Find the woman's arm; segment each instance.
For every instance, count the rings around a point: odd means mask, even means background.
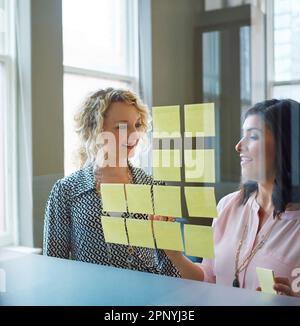
[[[204,279],[204,272],[200,266],[199,265],[199,264],[194,263],[184,256],[181,252],[177,251],[169,250],[164,250],[167,256],[171,262],[177,269],[179,272],[181,277],[184,278],[194,280],[203,281]],[[149,218],[152,222],[155,221],[165,221],[174,222],[175,219],[171,217],[167,217],[156,215],[150,215]]]
[[[291,283],[290,282],[288,278],[282,277],[275,277],[274,291],[275,289],[278,295],[284,295],[291,296],[300,297],[300,293],[295,293],[292,289]]]
[[[194,280],[203,281],[204,279],[204,272],[200,266],[200,264],[193,263],[193,262],[186,257],[180,252],[176,251],[166,250],[165,251],[168,257],[171,261],[177,268],[180,273],[182,278],[184,278]]]
[[[50,194],[47,204],[45,212],[44,232],[43,249],[43,254],[45,255],[57,257],[62,258],[69,258],[70,250],[70,217],[67,208],[67,204],[66,191],[64,191],[63,187],[59,179],[54,186]]]

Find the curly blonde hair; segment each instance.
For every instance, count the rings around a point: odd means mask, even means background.
[[[77,155],[78,156],[80,168],[84,166],[88,162],[95,162],[99,147],[97,143],[97,138],[102,131],[105,115],[112,103],[121,102],[135,106],[141,117],[141,127],[142,131],[147,132],[148,128],[148,120],[149,116],[147,107],[136,94],[129,90],[109,88],[98,90],[90,94],[84,101],[75,115],[76,132],[79,137],[79,147]]]

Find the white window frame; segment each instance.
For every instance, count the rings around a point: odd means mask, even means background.
[[[64,65],[64,73],[70,74],[81,75],[79,76],[93,77],[101,79],[112,80],[124,82],[128,83],[135,90],[137,90],[137,86],[138,82],[136,77],[132,77],[127,75],[122,75],[104,72],[103,71],[87,69],[79,67],[69,66]]]
[[[104,79],[116,81],[122,81],[128,83],[135,92],[139,93],[139,66],[138,33],[134,33],[138,30],[138,23],[136,18],[138,14],[138,0],[123,0],[126,1],[126,11],[128,19],[125,24],[126,28],[126,33],[129,35],[127,51],[128,49],[127,58],[127,66],[131,68],[128,75],[116,74],[108,72],[65,65],[64,66],[64,73],[74,74],[79,75],[90,77],[95,77],[100,79]],[[134,51],[130,50],[134,49]]]
[[[5,26],[7,32],[5,38],[5,54],[0,54],[0,63],[4,65],[6,83],[4,113],[4,167],[5,197],[4,201],[5,209],[5,221],[6,227],[4,233],[0,234],[0,246],[10,245],[14,245],[18,244],[17,222],[17,217],[18,209],[17,205],[18,201],[17,194],[17,121],[16,98],[16,71],[15,20],[15,0],[5,0],[6,18]]]
[[[268,98],[274,98],[274,88],[277,86],[287,86],[300,85],[300,80],[289,80],[275,81],[275,69],[274,46],[274,0],[266,1],[267,23],[267,75],[268,79],[267,92]]]

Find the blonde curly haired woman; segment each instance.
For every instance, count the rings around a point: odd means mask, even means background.
[[[45,212],[44,241],[43,251],[45,255],[82,261],[172,276],[180,276],[178,271],[170,261],[162,250],[134,247],[128,245],[109,244],[105,242],[101,221],[101,216],[109,216],[107,212],[103,211],[100,189],[100,183],[118,183],[155,184],[151,176],[147,175],[143,170],[132,166],[128,159],[134,156],[138,143],[147,130],[148,121],[148,113],[147,108],[135,94],[127,90],[107,88],[96,92],[88,97],[76,115],[75,119],[81,144],[79,152],[80,170],[56,182],[50,194]],[[149,215],[124,213],[122,217],[141,219],[148,219]]]

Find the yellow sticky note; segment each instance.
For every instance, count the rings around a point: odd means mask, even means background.
[[[156,215],[166,216],[173,217],[182,217],[181,200],[181,192],[180,187],[176,186],[153,186],[154,202],[154,210]]]
[[[215,116],[214,103],[206,103],[202,104],[184,105],[185,119],[185,131],[187,134],[187,136],[198,137],[211,137],[215,136]]]
[[[151,186],[149,185],[133,184],[126,184],[125,186],[127,199],[128,209],[129,213],[153,214],[153,209],[151,193]]]
[[[262,292],[273,294],[276,294],[276,292],[273,288],[274,282],[274,273],[272,270],[258,267],[256,267],[256,270],[259,282]]]
[[[214,188],[212,187],[184,187],[186,201],[189,217],[209,217],[207,218],[217,217],[216,201],[215,197]]]
[[[185,178],[186,182],[215,183],[215,151],[212,149],[202,149],[200,150],[185,150],[184,155],[185,155],[184,159],[185,165]]]
[[[184,231],[185,251],[186,255],[198,257],[209,258],[214,258],[214,251],[213,232],[213,228],[206,226],[196,225],[184,224]]]
[[[101,220],[104,235],[105,241],[109,243],[124,244],[128,245],[128,240],[126,234],[125,226],[123,218],[119,218],[103,216],[102,215]]]
[[[133,246],[136,246],[150,248],[155,248],[153,235],[152,230],[151,221],[149,220],[128,219],[126,220],[129,239],[129,243]]]
[[[103,209],[104,211],[117,212],[125,212],[127,211],[126,206],[126,202],[124,188],[124,184],[101,184],[101,197],[103,205]]]
[[[153,134],[154,138],[176,138],[181,137],[180,130],[180,105],[174,106],[158,106],[152,108],[153,126]]]
[[[181,159],[181,154],[180,150],[153,150],[153,176],[155,180],[170,181],[181,181],[181,168],[182,164]]]
[[[153,224],[154,233],[156,241],[157,247],[157,248],[162,249],[180,251],[184,251],[183,246],[182,236],[181,234],[180,223],[176,222],[175,222],[154,221]]]

